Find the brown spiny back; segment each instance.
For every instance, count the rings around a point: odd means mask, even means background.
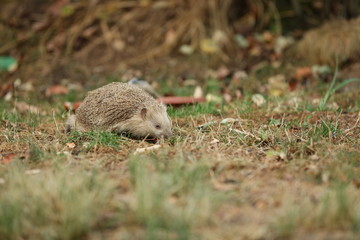
[[[76,111],[76,118],[79,123],[87,129],[97,128],[100,129],[106,129],[115,124],[131,118],[143,107],[155,107],[160,104],[156,102],[154,98],[138,87],[125,83],[111,83],[88,93],[88,94],[81,105]]]

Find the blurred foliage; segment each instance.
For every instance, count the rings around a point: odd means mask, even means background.
[[[254,0],[200,0],[196,1],[186,0],[101,0],[59,0],[53,1],[27,0],[0,1],[0,55],[11,56],[18,60],[18,65],[31,65],[31,71],[37,70],[44,77],[51,79],[54,74],[62,75],[62,79],[74,72],[82,76],[75,76],[80,82],[90,78],[93,74],[89,67],[100,71],[108,70],[113,71],[128,66],[151,65],[155,60],[172,56],[187,56],[194,53],[205,56],[203,60],[208,64],[221,63],[241,63],[247,56],[244,52],[246,47],[255,44],[241,36],[252,36],[256,33],[267,30],[275,34],[290,34],[295,37],[301,37],[304,30],[321,24],[325,21],[336,18],[352,18],[360,14],[360,3],[356,0],[318,0],[314,1],[300,0]],[[66,67],[65,58],[77,63]],[[0,79],[7,79],[9,75],[1,74]],[[258,63],[249,60],[250,66]],[[260,51],[267,52],[266,48]]]

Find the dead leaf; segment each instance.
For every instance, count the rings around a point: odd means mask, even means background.
[[[276,39],[275,45],[274,47],[275,53],[280,54],[282,54],[284,50],[285,49],[289,46],[295,42],[295,41],[292,37],[288,37],[280,36]]]
[[[82,37],[90,39],[88,38],[91,38],[99,29],[99,28],[96,24],[95,26],[92,26],[85,29],[82,34]]]
[[[172,46],[175,42],[176,44],[177,36],[176,31],[172,29],[171,29],[169,30],[168,30],[165,36],[165,45],[167,45]]]
[[[266,102],[265,98],[260,94],[254,94],[251,99],[252,101],[253,102],[259,107],[265,104]]]
[[[299,105],[304,101],[299,97],[295,97],[297,96],[293,97],[287,102],[288,105],[296,109],[300,106]]]
[[[225,66],[221,66],[217,71],[217,78],[219,79],[223,79],[229,76],[230,74],[230,70]]]
[[[162,146],[158,144],[150,147],[142,148],[137,148],[134,153],[134,155],[136,155],[147,152],[156,150],[160,148]]]
[[[46,113],[46,112],[42,110],[38,107],[31,105],[25,102],[15,102],[14,105],[17,110],[21,113],[29,112],[35,114],[45,115]]]
[[[214,138],[210,143],[211,145],[216,144],[220,142],[219,140]]]
[[[224,93],[223,95],[223,99],[224,99],[226,103],[230,103],[232,101],[233,97],[228,93]]]
[[[59,33],[54,37],[47,43],[46,48],[49,51],[53,51],[61,49],[65,44],[66,42],[67,36],[68,38],[68,33],[64,31]]]
[[[274,40],[274,36],[271,32],[267,31],[265,31],[262,35],[264,41],[267,42],[272,42]]]
[[[47,10],[47,12],[51,14],[51,15],[58,16],[60,15],[62,7],[70,2],[68,1],[70,0],[56,0]]]
[[[124,50],[126,46],[126,44],[123,40],[119,39],[115,40],[114,40],[112,45],[113,45],[114,50],[119,51],[119,52]]]
[[[206,97],[206,101],[209,102],[220,103],[222,102],[222,98],[218,96],[211,94],[207,94]]]
[[[234,190],[236,186],[234,184],[224,183],[219,181],[214,178],[213,177],[212,181],[211,181],[214,188],[215,189],[221,191],[229,191]]]
[[[211,54],[215,53],[219,51],[219,48],[217,44],[211,39],[202,39],[200,42],[200,48],[202,52]]]
[[[26,169],[25,174],[30,175],[35,175],[40,173],[42,171],[39,169],[30,169],[32,170],[27,170]]]
[[[1,122],[2,122],[6,125],[4,126],[12,126],[10,127],[14,128],[18,125],[8,120],[2,119]]]
[[[197,86],[194,91],[194,95],[193,93],[194,98],[202,98],[203,96],[203,91],[201,87],[199,86]]]
[[[300,82],[301,81],[304,79],[312,76],[312,71],[310,67],[301,67],[303,68],[298,68],[295,73],[295,79]]]
[[[66,143],[66,146],[71,149],[75,148],[76,146],[76,144],[72,142],[68,142],[70,143]]]
[[[0,97],[6,96],[5,95],[13,90],[13,82],[8,82],[6,83],[1,85],[0,88]]]
[[[79,102],[75,102],[73,105],[73,109],[76,110],[82,103],[80,100]]]
[[[237,71],[233,74],[231,82],[235,85],[238,86],[241,84],[242,80],[247,79],[248,77],[247,73],[244,71]]]
[[[35,90],[34,86],[33,86],[32,82],[27,82],[25,83],[24,83],[19,86],[18,87],[19,90],[21,91],[30,92]]]
[[[185,55],[190,55],[196,50],[190,45],[181,45],[179,49],[179,52]]]
[[[4,156],[2,156],[2,158],[0,160],[1,160],[0,162],[5,164],[8,163],[12,162],[15,157],[16,159],[17,155],[18,154],[13,153],[9,153],[11,154],[8,154]]]
[[[280,74],[273,76],[268,79],[268,87],[269,95],[277,97],[277,96],[281,96],[285,94],[288,90],[289,86],[284,75]]]
[[[82,101],[73,103],[69,102],[65,102],[63,106],[65,110],[70,111],[75,110],[80,106],[82,102],[80,102]]]
[[[217,123],[215,122],[217,121],[211,121],[209,122],[208,122],[198,126],[199,131],[200,130],[204,130]]]
[[[219,123],[224,124],[230,124],[228,123],[232,124],[236,122],[239,122],[239,119],[230,118],[226,118],[224,119]]]
[[[213,34],[212,36],[212,40],[218,45],[223,45],[227,43],[228,42],[228,38],[225,32],[220,30],[216,30]]]
[[[237,99],[241,99],[243,97],[242,93],[238,88],[235,92],[235,94]]]
[[[54,85],[52,86],[47,88],[45,92],[45,96],[48,97],[55,95],[64,95],[68,93],[68,89],[64,86],[60,85]]]
[[[358,180],[353,180],[352,183],[356,186],[354,187],[360,188],[360,181]]]
[[[44,19],[46,20],[38,21],[32,24],[31,28],[35,31],[39,31],[44,29],[49,26],[49,22],[48,19]]]

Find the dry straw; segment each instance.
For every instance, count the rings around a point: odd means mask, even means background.
[[[336,66],[336,59],[339,59],[340,63],[350,59],[353,60],[360,57],[360,17],[352,20],[339,20],[333,21],[313,30],[312,30],[307,33],[299,44],[298,49],[298,53],[302,56],[308,58],[312,63],[323,64],[328,64],[332,66]]]

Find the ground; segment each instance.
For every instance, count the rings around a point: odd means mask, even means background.
[[[167,109],[173,121],[173,137],[157,143],[133,139],[105,132],[80,133],[76,132],[64,133],[64,124],[68,114],[62,106],[68,100],[81,100],[85,93],[85,89],[62,96],[52,96],[45,101],[34,102],[35,110],[30,110],[29,106],[22,108],[1,99],[0,172],[0,239],[356,239],[360,230],[360,122],[358,90],[330,94],[330,98],[322,106],[329,84],[319,84],[311,90],[301,89],[285,96],[266,97],[266,102],[259,106],[251,100],[252,94],[244,94],[241,98],[230,103],[206,103]],[[136,149],[149,147],[159,144],[160,148],[136,154]],[[231,117],[225,124],[220,121]]]

